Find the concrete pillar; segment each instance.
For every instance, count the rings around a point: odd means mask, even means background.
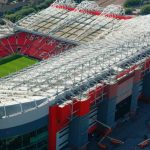
[[[102,103],[100,103],[98,112],[98,119],[97,117],[98,121],[99,121],[108,125],[112,127],[113,125],[114,127],[115,119],[115,111],[116,105],[115,101],[116,102],[115,98],[111,99],[104,99]]]
[[[140,94],[139,88],[140,86],[140,82],[136,83],[134,83],[133,86],[132,96],[131,101],[131,110],[130,108],[131,112],[136,112],[137,107],[138,103],[138,98]]]
[[[148,73],[144,76],[143,81],[143,95],[145,99],[149,99],[150,102],[150,73]]]
[[[131,112],[136,112],[137,107],[138,103],[138,98],[141,93],[140,89],[141,83],[141,70],[139,69],[137,70],[135,70],[135,72],[133,84],[132,94],[131,103],[131,107],[130,108]]]
[[[70,145],[72,149],[77,149],[75,150],[81,149],[85,147],[86,147],[86,146],[88,142],[88,136],[89,120],[89,115],[85,115],[81,117],[78,117],[72,120],[70,124],[70,129],[69,144]]]
[[[71,148],[76,150],[81,149],[85,149],[88,142],[88,136],[89,120],[90,105],[90,101],[88,100],[81,101],[83,100],[79,101],[78,101],[75,107],[76,107],[77,113],[76,111],[75,117],[70,123],[69,132],[70,130],[69,135],[69,145]]]
[[[116,84],[108,85],[108,87],[106,89],[107,96],[104,99],[100,104],[98,110],[98,121],[102,122],[112,127],[113,126],[115,125],[115,118],[116,102],[117,84],[115,83]]]

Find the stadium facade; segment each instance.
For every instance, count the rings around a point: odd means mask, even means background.
[[[0,79],[0,149],[4,150],[15,149],[35,149],[43,150],[46,149],[52,150],[75,149],[86,149],[89,135],[98,130],[102,130],[105,138],[122,118],[133,116],[136,112],[138,99],[142,96],[146,99],[150,99],[149,85],[150,75],[149,71],[150,65],[150,16],[142,16],[133,18],[124,15],[124,10],[119,6],[111,5],[105,8],[101,8],[94,2],[90,2],[84,1],[77,5],[72,2],[59,1],[53,3],[50,7],[35,14],[32,14],[24,18],[15,24],[8,23],[10,32],[5,33],[1,33],[0,57],[5,57],[17,53],[43,60],[38,63],[15,73]]]

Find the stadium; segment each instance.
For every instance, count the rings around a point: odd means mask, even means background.
[[[150,67],[150,15],[136,17],[126,16],[122,7],[115,5],[110,5],[105,8],[101,8],[94,1],[84,1],[79,4],[77,4],[72,1],[56,1],[46,9],[34,14],[34,13],[20,20],[14,24],[6,20],[6,29],[1,25],[0,34],[0,78],[0,150],[15,150],[20,149],[25,150],[29,149],[48,150],[86,149],[89,136],[97,130],[101,130],[105,138],[122,118],[135,114],[137,109],[137,104],[140,97],[146,100],[150,100],[150,83],[150,75],[149,71]]]

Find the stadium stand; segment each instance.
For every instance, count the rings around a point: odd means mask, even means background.
[[[134,115],[138,109],[138,96],[143,94],[146,99],[150,99],[150,86],[149,82],[150,78],[150,58],[150,16],[141,16],[132,18],[124,16],[124,9],[119,6],[111,5],[105,8],[100,8],[95,2],[83,1],[78,5],[71,1],[58,0],[48,8],[36,13],[34,13],[22,19],[12,26],[13,36],[12,34],[3,39],[1,43],[2,55],[8,55],[15,53],[31,56],[40,59],[45,59],[78,44],[76,47],[66,51],[64,53],[31,66],[27,64],[27,68],[18,71],[4,72],[0,81],[0,150],[13,148],[14,150],[21,149],[39,150],[44,149],[52,150],[81,149],[89,149],[88,145],[90,141],[89,138],[98,139],[92,136],[97,132],[101,139],[93,142],[101,148],[106,148],[103,142],[114,128],[120,126],[120,122],[126,123],[127,119]],[[109,142],[113,144],[124,143],[115,139],[109,136]],[[104,131],[101,136],[99,131]],[[16,64],[19,64],[16,59]],[[133,123],[133,116],[131,119]]]
[[[40,60],[49,58],[49,57],[57,54],[65,50],[70,48],[72,45],[65,42],[62,42],[54,39],[50,37],[46,37],[33,34],[24,32],[20,32],[18,33],[17,33],[8,37],[4,38],[0,40],[0,57],[5,57],[13,54],[18,53],[22,55],[27,55],[31,57],[33,57]]]

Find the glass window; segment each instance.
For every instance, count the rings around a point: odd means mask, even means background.
[[[22,149],[27,150],[42,150],[40,149],[45,150],[43,149],[47,150],[48,140],[48,127],[46,126],[44,127],[43,127],[35,131],[19,136],[15,136],[10,138],[4,139],[0,139],[0,150],[6,150],[4,149],[11,150],[18,150]]]

